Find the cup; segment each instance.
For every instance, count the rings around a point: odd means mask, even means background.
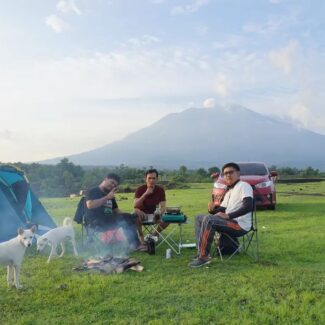
[[[148,214],[147,217],[147,221],[150,222],[154,222],[154,215],[152,214]]]

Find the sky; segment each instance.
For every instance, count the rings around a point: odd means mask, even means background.
[[[167,114],[179,112],[191,107],[214,108],[235,104],[246,107],[260,113],[285,119],[300,126],[325,135],[325,0],[83,0],[0,0],[0,108],[1,112],[0,141],[0,162],[36,161],[88,151],[123,138],[130,133],[152,124]]]

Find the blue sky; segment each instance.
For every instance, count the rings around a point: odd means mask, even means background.
[[[167,114],[193,107],[216,108],[238,103],[257,112],[290,120],[298,126],[325,134],[325,113],[323,106],[325,99],[325,0],[298,1],[288,0],[61,0],[18,0],[8,1],[0,0],[0,95],[1,118],[0,137],[0,162],[38,160],[81,152],[101,146],[122,138],[131,132],[151,124]]]

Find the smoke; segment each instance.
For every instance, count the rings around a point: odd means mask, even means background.
[[[118,220],[108,224],[104,231],[96,232],[92,233],[92,229],[90,229],[90,236],[87,237],[86,233],[84,233],[84,245],[81,245],[78,251],[81,256],[88,259],[91,256],[104,256],[111,255],[115,257],[128,257],[131,252],[139,245],[137,230],[132,214],[123,213],[118,215],[122,218],[114,218]]]

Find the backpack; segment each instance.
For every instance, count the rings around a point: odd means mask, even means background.
[[[230,236],[229,234],[225,235],[226,234],[221,234],[219,241],[219,246],[220,250],[223,255],[230,255],[234,253],[238,248],[239,247],[239,243],[238,238]]]
[[[78,203],[76,211],[73,219],[76,223],[81,224],[83,223],[84,216],[86,212],[86,197],[84,196],[83,195]]]

